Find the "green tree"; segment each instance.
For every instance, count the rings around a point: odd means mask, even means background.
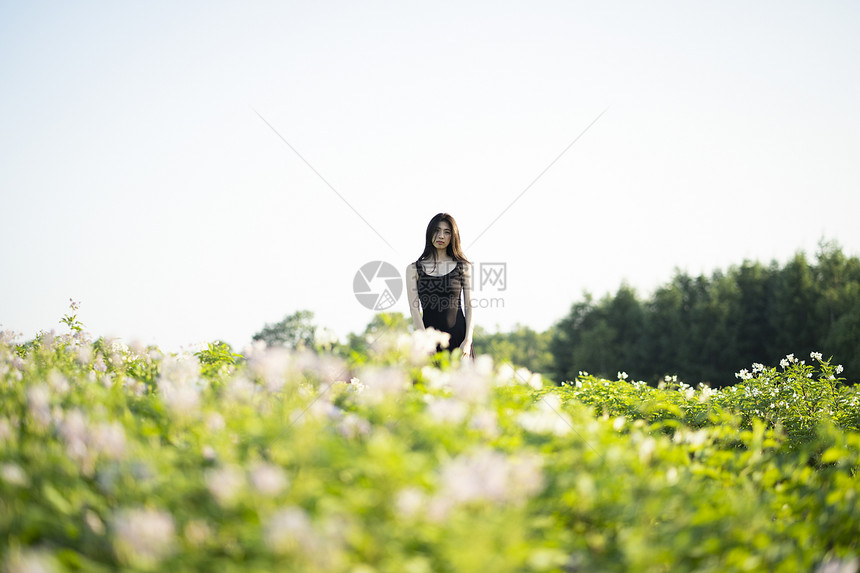
[[[473,349],[476,355],[491,355],[495,364],[507,362],[515,363],[514,356],[516,350],[515,345],[509,338],[506,333],[500,331],[497,324],[496,331],[491,333],[479,325],[476,325],[473,333]]]
[[[771,356],[774,351],[771,341],[776,337],[771,324],[770,315],[773,308],[772,299],[773,287],[777,270],[775,262],[768,268],[757,262],[745,261],[740,268],[734,270],[734,274],[739,290],[739,299],[732,319],[735,325],[738,350],[737,363],[745,365],[763,361],[773,362],[779,359],[779,356]]]
[[[829,356],[833,355],[834,361],[844,365],[849,372],[857,373],[860,369],[860,290],[860,259],[853,257],[846,257],[835,242],[827,242],[822,240],[819,244],[816,267],[814,271],[816,288],[817,310],[818,321],[826,325],[825,333],[821,333],[820,350]]]
[[[340,353],[351,360],[355,364],[363,363],[367,357],[370,344],[385,332],[398,333],[409,333],[412,329],[411,320],[399,312],[379,312],[370,320],[361,334],[348,333],[346,346],[340,349]]]
[[[812,351],[819,351],[816,341],[820,340],[826,335],[830,320],[823,321],[817,303],[815,269],[808,262],[804,253],[797,253],[778,273],[774,287],[773,305],[769,312],[774,336],[770,359],[784,355],[789,352],[805,355]]]
[[[474,328],[473,347],[476,355],[491,355],[495,364],[508,362],[517,367],[522,366],[533,372],[539,372],[551,378],[554,371],[553,358],[550,349],[551,331],[539,332],[527,326],[517,323],[511,332],[502,332],[497,329],[495,333],[490,333],[478,325]]]
[[[860,259],[846,256],[833,242],[821,242],[814,266],[801,252],[781,268],[774,260],[768,265],[747,261],[724,272],[717,270],[710,276],[693,277],[678,269],[669,283],[657,289],[647,301],[640,301],[632,288],[623,284],[614,295],[607,295],[597,303],[585,292],[583,301],[573,304],[568,315],[555,323],[548,346],[552,356],[552,375],[559,381],[574,379],[581,370],[609,378],[622,369],[635,378],[655,382],[667,375],[675,375],[689,384],[704,382],[716,387],[735,384],[734,373],[754,363],[773,362],[788,354],[807,355],[812,351],[821,352],[856,373],[860,368]]]
[[[652,297],[646,304],[645,332],[646,336],[645,344],[648,349],[648,372],[655,378],[671,374],[679,374],[680,365],[679,360],[687,343],[685,304],[682,287],[690,278],[676,271],[676,276],[670,284],[657,289]]]
[[[252,341],[262,341],[271,346],[284,346],[297,349],[302,348],[312,349],[314,345],[316,328],[312,321],[314,313],[308,310],[300,310],[275,323],[266,323],[263,328],[252,337]]]
[[[575,379],[579,371],[583,369],[578,363],[574,356],[574,351],[582,342],[584,333],[590,328],[595,318],[594,314],[595,306],[591,293],[584,292],[582,301],[572,304],[568,315],[557,321],[554,325],[549,343],[549,349],[553,357],[551,377],[558,382]]]
[[[725,385],[726,365],[733,364],[738,352],[736,331],[737,327],[733,320],[733,310],[739,298],[739,289],[732,276],[716,271],[708,282],[706,294],[700,301],[694,313],[696,327],[690,336],[701,340],[699,357],[701,368],[698,379],[713,387]]]
[[[605,309],[606,321],[614,336],[609,345],[608,349],[611,353],[610,359],[613,363],[601,368],[607,377],[616,374],[618,370],[625,370],[629,373],[638,376],[645,375],[645,364],[647,357],[647,351],[644,344],[645,317],[643,307],[637,296],[635,289],[626,283],[622,283],[614,297],[608,300]]]

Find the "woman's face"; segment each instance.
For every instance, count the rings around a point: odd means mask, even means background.
[[[449,223],[443,220],[438,223],[433,235],[433,246],[439,249],[446,249],[450,243],[452,231]]]

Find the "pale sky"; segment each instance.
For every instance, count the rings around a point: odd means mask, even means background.
[[[467,256],[476,264],[506,263],[507,289],[492,294],[496,308],[477,308],[474,322],[491,331],[520,323],[542,331],[567,314],[586,289],[599,298],[627,281],[644,297],[671,279],[675,267],[696,275],[751,260],[785,262],[799,249],[813,258],[820,238],[837,240],[848,255],[860,255],[860,73],[860,4],[853,2],[267,2],[0,2],[0,189],[2,193],[0,325],[29,337],[56,327],[71,298],[81,302],[79,317],[90,332],[172,348],[222,338],[240,350],[263,325],[305,308],[339,336],[362,331],[374,314],[353,296],[353,276],[367,261],[388,261],[401,272],[422,253],[425,227],[435,213],[447,211],[457,219]],[[603,111],[603,115],[524,193],[529,184]],[[390,311],[410,312],[404,293]]]

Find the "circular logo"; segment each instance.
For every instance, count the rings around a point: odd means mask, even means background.
[[[354,293],[358,301],[367,308],[378,311],[385,310],[393,306],[399,298],[402,291],[402,282],[399,273],[395,267],[388,262],[380,261],[372,261],[363,265],[356,273],[354,279]]]

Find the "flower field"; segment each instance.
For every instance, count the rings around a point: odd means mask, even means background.
[[[857,572],[860,549],[860,446],[858,392],[842,383],[841,368],[815,354],[803,360],[790,355],[774,367],[757,364],[739,372],[737,385],[718,391],[669,379],[656,388],[620,376],[606,381],[584,373],[558,386],[533,373],[481,357],[473,363],[430,355],[437,341],[433,331],[378,338],[360,365],[329,352],[252,346],[237,354],[221,343],[178,355],[89,336],[68,316],[69,334],[44,333],[32,341],[18,343],[10,333],[0,335],[0,558],[4,571],[326,571],[359,573],[643,571],[776,571]]]

